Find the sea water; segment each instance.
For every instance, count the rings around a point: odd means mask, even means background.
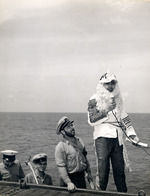
[[[93,143],[93,127],[90,126],[87,121],[87,113],[0,113],[0,151],[8,149],[14,150],[18,151],[17,158],[20,161],[25,173],[26,174],[31,172],[29,167],[25,163],[28,159],[36,154],[41,153],[46,153],[48,157],[48,163],[46,172],[52,176],[54,186],[55,185],[59,185],[59,177],[55,162],[54,156],[55,148],[59,141],[62,139],[62,135],[56,135],[56,128],[58,120],[64,115],[68,117],[69,119],[74,120],[74,124],[77,136],[81,137],[85,144],[86,148],[88,152],[88,159],[90,163],[92,171],[93,176],[95,179],[96,171],[96,160],[95,151]],[[126,171],[126,180],[129,193],[138,193],[139,190],[144,190],[147,194],[150,194],[150,156],[142,149],[138,147],[134,146],[130,143],[126,141],[126,146],[132,172]],[[150,146],[150,114],[139,114],[129,114],[133,126],[136,131],[138,136],[142,142],[148,143]],[[107,189],[109,191],[116,191],[116,187],[115,187],[112,173],[112,169],[110,172],[109,181]],[[150,148],[146,148],[147,151],[150,155]]]

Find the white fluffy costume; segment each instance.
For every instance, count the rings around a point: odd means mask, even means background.
[[[91,126],[94,126],[94,131],[93,136],[95,141],[96,138],[101,136],[99,131],[101,125],[108,124],[114,128],[117,129],[118,133],[118,137],[119,143],[120,145],[124,145],[123,151],[125,163],[126,163],[126,167],[130,170],[130,168],[127,154],[123,139],[123,132],[118,122],[122,124],[122,126],[126,126],[126,133],[128,136],[132,135],[136,135],[136,134],[132,126],[131,121],[128,115],[125,111],[124,109],[123,102],[119,88],[115,75],[109,72],[108,72],[102,76],[97,86],[96,90],[96,94],[93,95],[89,101],[88,106],[88,121]],[[114,89],[112,93],[105,89],[105,88],[102,83],[107,83],[112,81],[113,79],[116,83],[115,89]],[[116,104],[116,106],[114,110],[107,113],[106,112],[106,106],[113,100],[114,100]],[[92,119],[93,121],[90,120]]]

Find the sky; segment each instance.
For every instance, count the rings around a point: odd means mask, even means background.
[[[149,20],[150,16],[150,0],[64,0],[0,0],[0,112],[87,112],[87,106],[89,98],[96,92],[96,87],[101,76],[109,69],[116,75],[125,105],[126,111],[130,113],[150,113],[150,57],[150,24]]]

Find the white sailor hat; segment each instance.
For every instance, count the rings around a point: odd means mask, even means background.
[[[116,76],[112,73],[111,73],[109,69],[105,74],[102,75],[99,82],[102,83],[108,83],[114,80],[115,81],[117,82],[117,80]]]
[[[14,161],[15,159],[15,155],[19,152],[12,150],[5,150],[0,152],[2,153],[0,154],[3,154],[3,159],[5,159],[7,161]]]
[[[56,133],[59,134],[60,134],[61,130],[62,130],[69,124],[71,124],[75,121],[71,121],[67,118],[69,117],[63,116],[65,117],[62,117],[59,121],[57,125],[57,128]]]
[[[32,161],[34,164],[39,163],[41,161],[47,161],[47,155],[45,153],[41,153],[39,154],[38,154],[34,156],[33,155]]]

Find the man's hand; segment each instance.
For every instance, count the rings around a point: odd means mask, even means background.
[[[87,179],[88,181],[92,180],[93,182],[93,178],[90,172],[88,173],[87,174]]]
[[[69,192],[75,192],[76,188],[76,186],[72,183],[68,183],[67,186]]]
[[[86,173],[86,176],[91,188],[91,189],[95,189],[95,186],[93,182],[93,178],[91,174],[91,172],[87,172],[89,173]]]
[[[111,99],[110,102],[107,102],[106,109],[105,108],[106,112],[113,111],[111,110],[115,109],[116,105],[116,103],[114,99]]]

